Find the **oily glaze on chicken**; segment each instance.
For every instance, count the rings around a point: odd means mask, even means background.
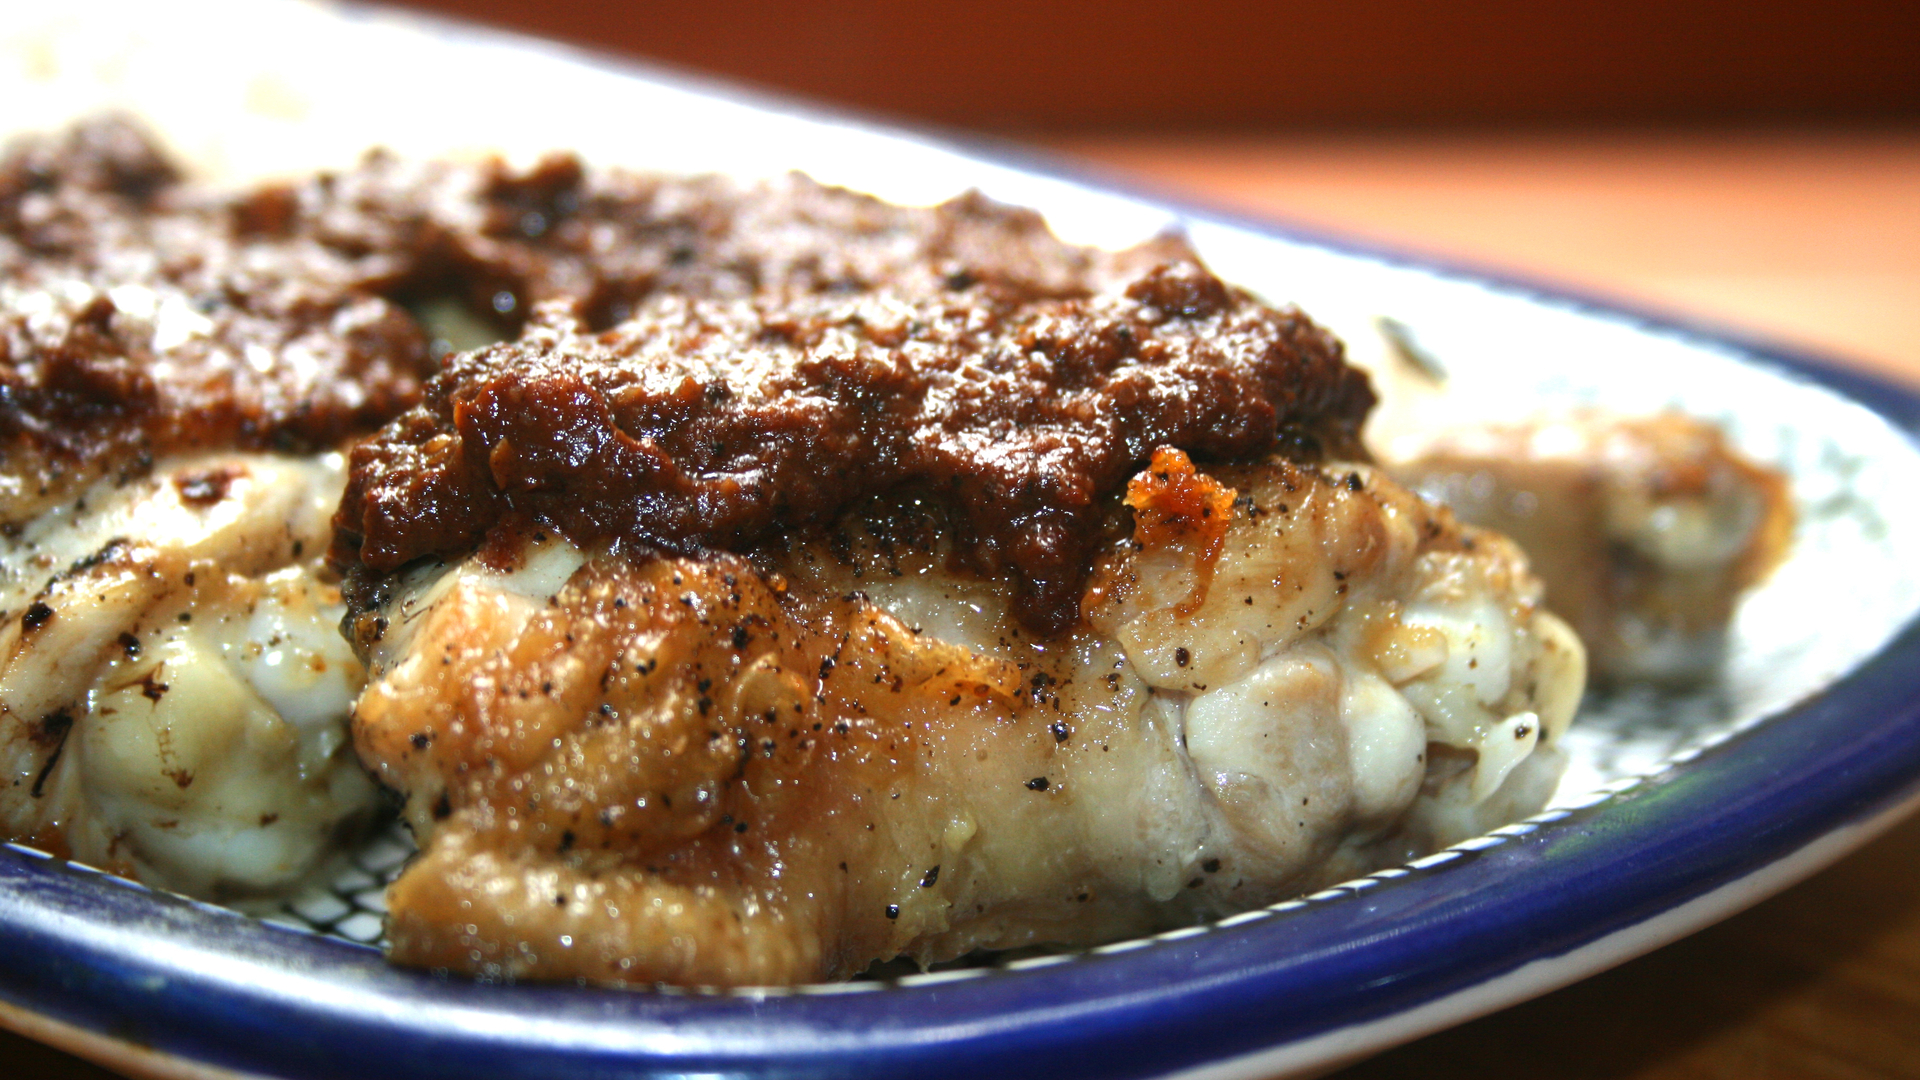
[[[513,345],[455,359],[415,409],[357,452],[334,551],[350,571],[356,640],[374,675],[355,712],[355,745],[383,782],[400,791],[422,852],[388,891],[390,955],[403,963],[501,976],[717,984],[787,983],[846,977],[897,954],[932,963],[983,948],[1095,942],[1242,909],[1401,860],[1539,808],[1560,772],[1558,744],[1584,680],[1580,644],[1545,611],[1517,548],[1454,522],[1360,464],[1339,464],[1371,397],[1324,332],[1224,287],[1186,252],[1161,245],[1137,268],[1063,298],[1006,290],[803,295],[777,290],[740,302],[655,301],[600,334],[560,313]]]
[[[1547,602],[1571,623],[1587,646],[1596,676],[1612,682],[1634,681],[1683,684],[1710,678],[1724,656],[1727,626],[1740,595],[1765,577],[1783,555],[1793,528],[1793,509],[1784,477],[1739,455],[1714,425],[1676,413],[1629,417],[1589,410],[1510,423],[1406,435],[1391,442],[1385,452],[1393,475],[1475,524],[1513,537],[1526,551],[1547,587]]]
[[[1510,543],[1462,528],[1365,467],[1313,468],[1279,459],[1204,475],[1169,449],[1131,483],[1135,533],[1099,559],[1073,632],[1039,638],[1013,617],[1004,583],[952,570],[942,514],[914,502],[871,508],[822,540],[753,557],[588,554],[555,535],[532,539],[523,565],[503,574],[476,562],[410,574],[396,586],[385,634],[371,647],[377,676],[356,711],[356,742],[384,782],[402,791],[423,852],[389,891],[391,955],[403,963],[499,976],[719,984],[787,983],[846,977],[897,954],[932,963],[982,948],[1096,943],[1265,904],[1454,842],[1537,808],[1551,789],[1582,680],[1580,645],[1534,602],[1537,588]]]
[[[365,670],[334,630],[342,611],[338,586],[319,563],[344,464],[338,454],[311,460],[256,454],[225,453],[165,459],[138,479],[98,482],[74,503],[46,512],[0,543],[0,604],[13,615],[0,628],[0,765],[0,830],[10,837],[173,890],[208,897],[252,897],[289,888],[368,823],[379,801],[348,749],[344,722]]]
[[[138,130],[111,119],[12,147],[0,163],[0,621],[0,834],[197,896],[247,896],[287,889],[371,818],[378,794],[346,750],[345,716],[365,671],[331,631],[342,611],[337,580],[320,562],[345,463],[330,447],[382,419],[415,396],[426,340],[396,306],[333,282],[316,269],[325,253],[257,243],[227,227],[224,208],[185,203],[174,172]]]

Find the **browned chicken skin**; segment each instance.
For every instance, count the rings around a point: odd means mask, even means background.
[[[1334,474],[1277,460],[1206,476],[1169,450],[1133,483],[1137,531],[1099,561],[1075,632],[1038,639],[1011,617],[1002,584],[949,570],[939,543],[898,523],[912,508],[882,507],[887,525],[851,521],[827,539],[749,558],[584,554],[554,535],[530,540],[523,568],[502,574],[474,562],[399,584],[354,727],[361,755],[401,792],[423,852],[389,891],[391,955],[405,963],[499,976],[736,985],[840,979],[897,954],[932,963],[983,948],[1094,943],[1264,904],[1467,837],[1540,803],[1559,769],[1554,741],[1579,697],[1579,645],[1532,601],[1534,587],[1514,549],[1496,537],[1468,532],[1362,467]],[[1492,604],[1465,647],[1442,611]],[[1500,685],[1462,682],[1474,648]],[[1447,746],[1448,768],[1428,771],[1429,739]]]

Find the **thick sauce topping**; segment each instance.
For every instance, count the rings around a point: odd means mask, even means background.
[[[536,527],[556,527],[582,547],[614,540],[682,552],[744,549],[789,530],[822,528],[857,501],[909,487],[936,495],[956,509],[963,552],[979,571],[1013,577],[1023,622],[1054,632],[1076,621],[1085,565],[1109,527],[1128,478],[1163,444],[1212,460],[1362,454],[1355,433],[1373,399],[1365,377],[1345,365],[1339,343],[1296,311],[1275,311],[1224,285],[1181,248],[1163,241],[1132,258],[1145,267],[1101,289],[1089,279],[1068,299],[954,272],[937,292],[910,287],[852,293],[767,290],[742,301],[661,297],[613,328],[596,334],[574,314],[548,308],[519,341],[458,356],[429,384],[423,403],[354,451],[351,485],[336,522],[335,560],[382,574],[423,556],[457,557],[488,543],[508,558]]]
[[[1028,623],[1055,629],[1072,620],[1081,571],[1097,538],[1113,528],[1125,479],[1163,442],[1213,461],[1270,454],[1360,456],[1355,430],[1373,395],[1331,338],[1297,313],[1271,310],[1222,285],[1175,239],[1110,254],[1060,243],[1036,214],[968,195],[931,209],[902,208],[793,176],[757,185],[590,170],[564,154],[519,171],[500,163],[414,163],[376,152],[355,168],[218,197],[190,189],[138,128],[110,118],[9,148],[0,170],[0,524],[21,522],[103,474],[137,475],[161,454],[219,447],[305,451],[336,446],[421,403],[361,452],[332,555],[376,577],[420,556],[457,557],[484,542],[552,524],[582,544],[614,539],[678,551],[750,547],[778,531],[817,526],[857,499],[915,486],[964,508],[962,551],[982,571],[1012,573]],[[515,342],[453,357],[421,398],[437,349],[415,312],[463,309],[470,331]]]
[[[140,131],[122,122],[98,121],[60,136],[16,143],[0,161],[0,458],[0,522],[18,526],[75,484],[115,471],[143,472],[155,457],[182,450],[226,447],[278,450],[320,450],[378,424],[414,400],[427,369],[427,340],[404,310],[362,286],[346,257],[303,238],[254,237],[227,203],[193,203],[174,171]]]
[[[652,291],[736,297],[770,285],[813,291],[849,291],[918,274],[930,289],[965,269],[1032,294],[1075,290],[1101,257],[1054,241],[1034,215],[967,198],[933,211],[907,210],[796,178],[750,188],[714,178],[674,179],[585,169],[576,158],[558,154],[523,172],[499,163],[414,163],[376,152],[352,169],[220,196],[190,188],[142,130],[125,120],[104,117],[53,136],[18,140],[0,158],[0,471],[33,480],[0,493],[0,521],[22,523],[53,499],[110,471],[141,472],[156,455],[216,447],[308,451],[369,431],[413,403],[431,370],[430,336],[412,312],[463,307],[488,340],[514,336],[535,303],[555,302],[596,328],[621,320]]]

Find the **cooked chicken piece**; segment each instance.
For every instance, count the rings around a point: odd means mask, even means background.
[[[365,672],[335,630],[342,613],[337,580],[321,563],[345,462],[332,448],[412,402],[426,361],[426,339],[397,305],[353,287],[340,259],[315,246],[261,239],[233,226],[225,204],[195,202],[140,130],[108,119],[9,147],[0,167],[0,575],[0,834],[181,892],[212,898],[256,896],[292,887],[372,818],[378,794],[346,749],[348,712]]]
[[[137,480],[105,480],[0,542],[0,788],[0,829],[5,835],[169,889],[204,897],[241,897],[274,892],[298,881],[373,815],[378,795],[347,749],[346,719],[365,672],[335,629],[343,613],[338,590],[319,562],[343,476],[340,455],[305,460],[258,453],[166,458]]]
[[[1082,266],[1065,294],[969,275],[932,286],[919,274],[843,296],[785,284],[741,299],[654,298],[604,332],[564,305],[543,305],[521,341],[454,357],[413,409],[355,451],[332,554],[349,573],[350,627],[375,676],[356,708],[355,745],[383,781],[401,791],[423,852],[389,891],[391,955],[405,963],[506,976],[739,984],[847,977],[897,954],[931,962],[986,948],[1093,942],[1245,908],[1407,857],[1538,808],[1559,772],[1558,738],[1581,692],[1583,655],[1568,630],[1533,605],[1537,588],[1510,544],[1469,532],[1361,466],[1324,464],[1353,452],[1372,394],[1324,330],[1224,285],[1178,243],[1163,242]]]
[[[1518,540],[1547,586],[1546,603],[1574,626],[1587,647],[1596,678],[1682,684],[1711,677],[1724,653],[1727,626],[1741,592],[1762,580],[1783,554],[1792,533],[1793,513],[1785,477],[1738,454],[1712,424],[1674,413],[1639,418],[1584,411],[1520,422],[1403,436],[1390,442],[1384,454],[1395,477],[1448,506],[1463,519]]]
[[[391,956],[404,963],[494,976],[710,984],[779,984],[847,977],[894,955],[932,963],[982,949],[1099,942],[1242,910],[1406,859],[1539,808],[1560,772],[1558,742],[1582,690],[1582,650],[1564,625],[1535,606],[1537,587],[1514,546],[1464,528],[1362,465],[1301,466],[1282,459],[1197,473],[1183,453],[1163,448],[1127,488],[1134,530],[1098,558],[1071,632],[1039,637],[1013,616],[1009,583],[955,569],[951,521],[936,499],[870,502],[830,535],[741,557],[579,549],[553,533],[527,535],[516,569],[494,570],[484,558],[419,566],[390,581],[377,616],[361,618],[375,674],[356,711],[355,744],[383,781],[406,794],[406,816],[424,850],[389,890]]]

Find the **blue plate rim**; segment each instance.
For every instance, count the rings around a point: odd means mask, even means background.
[[[1748,876],[1835,831],[1882,813],[1920,789],[1920,627],[1915,623],[1840,681],[1770,720],[1589,807],[1535,823],[1437,866],[1351,888],[1258,919],[1030,968],[925,980],[872,993],[702,996],[541,986],[484,986],[388,968],[371,950],[264,924],[6,845],[0,858],[0,1000],[53,1021],[219,1070],[290,1077],[614,1076],[699,1073],[754,1075],[1048,1076],[1070,1062],[1076,1075],[1129,1079],[1231,1061],[1415,1009],[1614,935]],[[1807,351],[1549,283],[1168,198],[995,143],[895,129],[846,111],[810,108],[619,59],[579,53],[592,65],[777,112],[859,126],[1093,190],[1123,194],[1195,222],[1413,268],[1632,323],[1808,379],[1874,411],[1912,440],[1920,426],[1920,393]],[[573,53],[566,47],[428,18],[444,32]],[[1422,887],[1443,873],[1445,889]]]

